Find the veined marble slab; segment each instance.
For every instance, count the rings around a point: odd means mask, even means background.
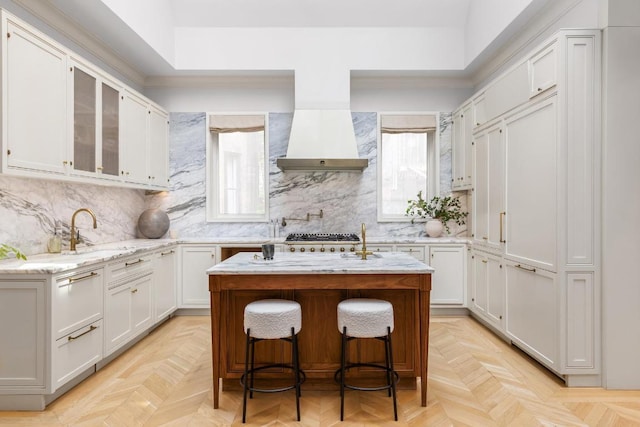
[[[235,275],[240,274],[253,274],[257,275],[272,274],[298,274],[302,273],[321,274],[406,274],[432,273],[436,270],[405,253],[393,252],[379,253],[368,255],[367,260],[363,260],[357,254],[325,254],[277,253],[273,260],[264,260],[261,254],[246,252],[239,253],[207,270],[207,274]]]

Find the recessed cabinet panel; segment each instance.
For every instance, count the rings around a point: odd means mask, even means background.
[[[465,301],[466,275],[466,251],[464,246],[445,245],[441,246],[430,245],[429,250],[430,254],[429,265],[435,269],[435,273],[432,274],[432,286],[430,304],[463,305]]]
[[[529,90],[529,97],[534,97],[542,93],[548,89],[556,85],[557,81],[557,63],[556,44],[555,42],[534,55],[528,62],[529,79],[530,83]]]
[[[91,172],[96,172],[96,78],[75,67],[73,72],[74,86],[74,110],[73,114],[74,124],[74,169]]]
[[[103,175],[119,176],[119,172],[120,128],[119,124],[120,118],[119,105],[120,107],[119,91],[105,83],[102,83],[102,144],[101,148],[102,152],[102,158],[101,171]]]
[[[559,295],[555,279],[555,274],[526,265],[511,263],[507,264],[506,276],[507,296],[506,302],[507,316],[506,331],[511,339],[526,350],[540,361],[552,368],[557,369],[559,321],[559,312],[558,307]]]
[[[208,276],[205,271],[216,264],[216,246],[183,246],[181,249],[182,253],[181,284],[179,303],[179,308],[210,308],[210,298]]]
[[[156,186],[168,186],[168,155],[169,151],[168,142],[168,114],[155,108],[151,108],[149,118],[149,184]]]
[[[506,120],[507,178],[506,183],[506,255],[521,262],[554,271],[556,267],[557,217],[558,202],[557,197],[557,120],[556,97],[553,96],[543,102],[536,104],[519,114]]]
[[[43,390],[45,385],[45,315],[45,283],[36,281],[0,281],[0,299],[2,306],[0,313],[0,343],[10,343],[0,346],[0,387],[23,386],[32,387]]]
[[[126,182],[147,184],[149,180],[147,172],[147,153],[148,121],[149,112],[146,101],[132,93],[126,90],[122,101],[123,119],[122,137],[123,149],[121,160],[121,176]]]
[[[94,270],[80,272],[60,277],[55,280],[54,286],[53,309],[53,331],[56,340],[80,328],[103,318],[103,297],[104,293],[103,284],[104,277],[102,268]]]

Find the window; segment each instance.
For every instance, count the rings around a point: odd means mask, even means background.
[[[437,194],[439,185],[438,148],[438,139],[436,128],[438,121],[438,113],[381,113],[378,117],[379,132],[378,143],[378,221],[411,221],[405,214],[408,199],[414,199],[419,191],[423,192],[424,197],[428,200]]]
[[[216,114],[208,116],[209,128],[209,140],[207,150],[207,221],[247,222],[252,221],[267,221],[268,186],[267,182],[268,178],[267,161],[268,157],[267,125],[267,116],[263,114]]]

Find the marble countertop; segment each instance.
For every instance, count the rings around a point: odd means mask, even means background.
[[[120,242],[79,248],[76,252],[64,251],[58,254],[47,253],[27,256],[27,260],[9,259],[0,261],[0,274],[54,274],[82,267],[136,254],[143,251],[154,250],[175,245],[178,241],[169,239],[134,239]]]
[[[391,252],[368,255],[367,260],[363,260],[357,254],[326,254],[277,253],[273,260],[264,260],[260,254],[246,252],[239,253],[207,270],[207,274],[233,275],[242,274],[298,274],[302,273],[325,274],[368,274],[372,273],[385,274],[400,274],[433,273],[434,269],[405,253]]]
[[[260,245],[266,243],[285,244],[285,237],[274,238],[262,237],[226,237],[210,238],[151,239],[135,239],[86,247],[80,247],[76,252],[64,251],[59,254],[43,254],[29,255],[27,260],[8,259],[0,261],[0,274],[54,274],[98,263],[105,262],[122,257],[130,256],[142,251],[155,250],[178,244],[245,245]],[[469,242],[467,238],[447,237],[437,238],[371,237],[367,239],[367,246],[379,244],[432,244],[436,243],[455,244],[464,244]],[[342,259],[346,262],[350,260]]]

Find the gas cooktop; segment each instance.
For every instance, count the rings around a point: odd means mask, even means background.
[[[285,240],[287,242],[359,242],[360,240],[359,236],[353,233],[292,233],[287,236]]]

